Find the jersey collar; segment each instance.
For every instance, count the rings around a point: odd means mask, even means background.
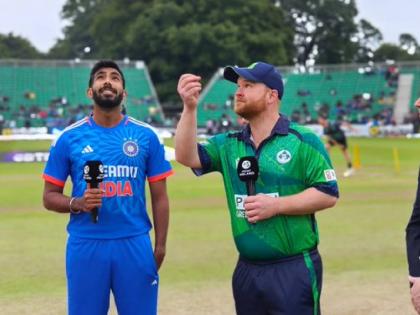
[[[270,138],[276,135],[279,135],[284,136],[288,134],[290,122],[286,116],[282,115],[280,115],[280,116],[273,128],[268,138]],[[241,134],[241,138],[246,141],[246,140],[250,140],[251,136],[251,130],[249,124],[248,124],[242,129]]]
[[[93,118],[93,114],[90,114],[88,117],[88,121],[90,126],[101,129],[106,130],[111,130],[118,127],[125,125],[127,123],[128,117],[127,115],[123,115],[123,117],[120,122],[116,125],[112,127],[104,127],[97,124],[96,123]]]

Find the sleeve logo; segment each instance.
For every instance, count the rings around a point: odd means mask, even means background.
[[[329,170],[324,170],[324,176],[326,181],[335,181],[337,180],[335,172],[333,169],[327,169]]]

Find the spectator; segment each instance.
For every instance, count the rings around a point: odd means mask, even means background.
[[[299,110],[297,109],[293,110],[293,111],[291,115],[291,117],[290,117],[292,122],[300,123],[301,119],[301,114]]]
[[[301,104],[301,108],[304,121],[304,124],[310,124],[312,121],[312,117],[309,110],[308,106],[306,102],[304,102]]]

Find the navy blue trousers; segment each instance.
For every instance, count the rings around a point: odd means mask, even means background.
[[[236,310],[238,315],[320,315],[320,296],[322,285],[322,261],[317,249],[294,256],[274,261],[260,262],[248,261],[242,258],[239,259],[233,275],[232,284]]]

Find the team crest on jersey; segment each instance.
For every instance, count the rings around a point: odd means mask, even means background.
[[[290,152],[287,150],[282,150],[278,152],[276,157],[278,162],[278,163],[283,164],[287,163],[291,160],[292,156]]]
[[[138,154],[139,150],[139,146],[138,146],[137,142],[134,141],[130,139],[131,140],[126,140],[123,145],[123,150],[124,154],[130,157],[134,157]]]

